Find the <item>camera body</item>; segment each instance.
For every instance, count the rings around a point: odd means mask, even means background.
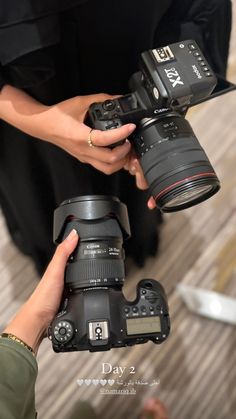
[[[132,93],[123,96],[113,100],[107,100],[102,103],[96,103],[92,104],[89,110],[89,117],[93,126],[98,129],[104,130],[116,128],[126,123],[132,122],[137,124],[142,118],[155,118],[159,115],[172,112],[178,112],[182,115],[186,113],[188,107],[209,96],[215,87],[217,82],[216,78],[213,71],[210,67],[195,41],[189,40],[177,43],[164,47],[146,51],[141,54],[140,67],[141,71],[132,75],[129,83]]]
[[[105,130],[117,128],[124,124],[132,122],[136,124],[136,129],[129,137],[142,167],[144,175],[149,186],[150,196],[154,197],[157,207],[164,212],[171,212],[184,209],[201,202],[215,194],[220,189],[220,183],[212,166],[205,152],[199,143],[189,123],[185,117],[188,108],[208,98],[216,85],[217,79],[195,41],[190,40],[168,46],[147,51],[141,54],[140,71],[132,75],[129,84],[132,93],[101,103],[95,103],[90,106],[88,113],[88,118],[92,127],[101,130]]]
[[[55,352],[62,352],[88,350],[92,352],[108,350],[112,348],[127,346],[146,342],[150,340],[157,344],[162,342],[168,337],[170,330],[170,324],[168,310],[168,305],[164,289],[159,282],[151,279],[142,279],[137,286],[137,298],[133,301],[127,301],[122,292],[122,288],[125,278],[123,240],[130,236],[130,229],[126,206],[115,197],[99,195],[92,195],[73,198],[64,202],[54,211],[54,241],[59,244],[69,233],[73,228],[78,231],[80,238],[79,243],[68,262],[65,274],[65,289],[60,310],[48,329],[48,334]]]
[[[169,334],[170,327],[167,303],[164,290],[160,283],[149,279],[145,279],[140,281],[137,287],[137,298],[132,303],[126,300],[120,288],[103,287],[87,288],[78,291],[66,297],[63,303],[63,307],[61,311],[57,316],[52,324],[50,333],[52,340],[53,348],[55,352],[80,351],[84,350],[95,351],[103,351],[115,348],[144,343],[150,340],[156,343],[161,343],[166,339]]]

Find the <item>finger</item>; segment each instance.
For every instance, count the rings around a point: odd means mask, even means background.
[[[98,146],[106,147],[127,138],[135,129],[136,128],[135,124],[126,124],[122,126],[121,127],[104,131],[98,130],[93,130],[92,135],[92,141],[94,145],[100,147]]]
[[[87,159],[87,163],[91,165],[96,169],[102,172],[107,175],[110,175],[122,169],[127,160],[126,157],[113,164],[109,164],[101,162],[92,158]]]
[[[142,190],[146,190],[148,187],[148,185],[142,171],[136,171],[135,175],[136,177],[136,184],[138,188]]]
[[[148,184],[144,176],[142,168],[140,164],[137,159],[138,158],[132,158],[131,156],[130,162],[130,166],[129,170],[131,174],[136,176],[136,184],[139,189],[144,190],[148,188]]]
[[[43,277],[41,282],[46,278],[52,283],[55,279],[59,281],[64,279],[64,273],[67,261],[70,255],[75,248],[78,242],[78,235],[77,230],[73,229],[64,241],[58,246],[54,255]]]
[[[78,242],[78,235],[76,230],[72,230],[66,239],[58,246],[56,251],[50,263],[41,280],[33,293],[28,301],[35,309],[38,307],[38,312],[43,314],[46,306],[51,304],[58,308],[64,286],[64,274],[66,265],[68,258],[75,248]]]
[[[83,152],[83,157],[88,157],[90,158],[99,160],[101,162],[111,164],[118,162],[122,159],[130,152],[131,146],[130,142],[127,140],[125,143],[112,149],[112,150],[107,147],[89,147],[85,145],[82,152]],[[81,153],[81,149],[80,147],[80,151]]]
[[[150,197],[147,203],[148,208],[151,210],[157,207],[155,199],[152,197]]]
[[[152,419],[168,419],[167,409],[166,408],[164,404],[158,399],[152,399],[148,400],[144,407],[143,413],[148,417],[150,416]]]

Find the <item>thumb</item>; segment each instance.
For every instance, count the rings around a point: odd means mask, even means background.
[[[48,275],[50,270],[50,275],[57,276],[64,275],[64,271],[69,257],[75,248],[78,242],[78,235],[77,230],[73,229],[62,243],[59,244],[53,257],[47,269],[46,274],[47,272]]]
[[[78,242],[79,237],[77,232],[74,228],[62,243],[59,244],[51,261],[49,264],[47,269],[40,283],[48,282],[53,283],[55,281],[59,282],[64,281],[64,274],[66,265],[69,257],[75,248]]]

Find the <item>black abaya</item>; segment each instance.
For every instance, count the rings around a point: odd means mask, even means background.
[[[171,9],[172,0],[120,0],[116,2],[109,0],[80,0],[60,1],[56,0],[32,2],[28,0],[10,0],[0,14],[0,58],[1,84],[8,83],[26,90],[30,95],[46,105],[51,105],[74,96],[102,92],[113,94],[122,94],[128,91],[127,81],[132,73],[137,70],[139,56],[142,51],[162,44],[165,37],[163,30],[163,22],[169,21],[174,23],[172,28],[165,25],[168,41],[174,42],[181,38],[180,17],[176,18]],[[53,251],[52,232],[53,210],[65,199],[80,195],[91,194],[109,194],[116,195],[127,204],[130,218],[132,237],[127,244],[128,253],[134,257],[138,263],[142,264],[146,256],[154,253],[157,247],[158,233],[157,225],[160,220],[160,216],[157,210],[151,211],[147,209],[146,203],[148,194],[136,188],[134,178],[123,171],[107,177],[88,165],[81,163],[54,145],[32,138],[2,121],[0,127],[0,203],[13,239],[20,249],[31,256],[40,272],[44,270]],[[202,28],[199,24],[198,33],[201,42]],[[37,10],[27,7],[37,2]],[[11,9],[11,3],[19,6]],[[193,2],[185,0],[186,5]]]

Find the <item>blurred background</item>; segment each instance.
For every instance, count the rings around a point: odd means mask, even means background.
[[[152,343],[133,347],[92,354],[84,352],[68,354],[54,354],[50,343],[46,338],[41,346],[38,357],[39,369],[36,391],[37,408],[41,419],[66,419],[77,400],[86,400],[90,402],[103,419],[120,419],[124,417],[136,418],[143,402],[152,396],[157,396],[166,404],[171,419],[234,419],[236,410],[236,330],[235,326],[201,317],[188,311],[176,290],[176,285],[180,283],[217,291],[236,298],[236,117],[235,113],[236,91],[195,107],[188,114],[188,118],[200,142],[207,154],[221,181],[222,187],[219,193],[206,202],[187,210],[165,216],[165,221],[161,229],[161,243],[158,258],[149,258],[143,269],[138,269],[131,261],[127,261],[128,273],[124,290],[126,298],[133,299],[136,294],[136,283],[143,278],[156,278],[164,285],[168,296],[172,327],[171,335],[163,345],[156,346]],[[2,330],[13,315],[30,294],[39,280],[30,259],[19,253],[12,243],[7,232],[3,218],[0,212],[0,329]],[[118,377],[112,372],[106,375],[102,371],[102,363],[118,366],[127,367],[122,377],[123,386],[130,381],[135,394],[124,395],[112,394],[111,390],[122,388],[122,383],[117,384]],[[236,18],[234,14],[228,71],[228,79],[236,83]],[[115,381],[104,385],[80,380],[92,380],[110,379]],[[130,367],[134,367],[135,374],[130,375]]]

